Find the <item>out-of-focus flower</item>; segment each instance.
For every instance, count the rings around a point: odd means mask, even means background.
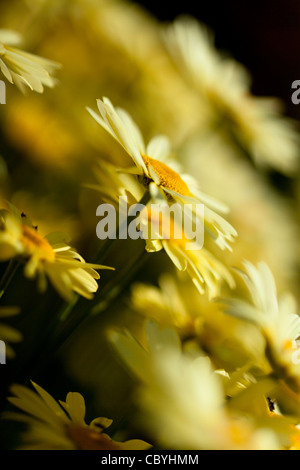
[[[48,277],[56,290],[65,300],[71,300],[75,292],[86,298],[91,299],[98,288],[97,280],[100,276],[95,269],[114,269],[109,267],[94,264],[86,263],[82,256],[78,253],[69,245],[65,235],[60,233],[53,233],[44,238],[26,217],[22,217],[17,210],[11,207],[11,211],[2,210],[0,214],[0,261],[6,261],[14,258],[25,262],[24,273],[26,277],[31,278],[38,277],[38,285],[41,292],[46,289]]]
[[[242,267],[242,261],[245,259],[255,264],[263,259],[269,266],[276,279],[277,287],[283,290],[293,290],[297,294],[297,284],[292,287],[296,278],[297,266],[297,258],[294,254],[299,251],[298,230],[294,210],[290,200],[266,182],[266,178],[255,169],[250,161],[243,158],[237,158],[237,152],[219,136],[212,136],[203,142],[203,138],[199,136],[188,141],[181,153],[185,166],[199,181],[204,192],[210,191],[230,207],[230,221],[239,234],[232,252],[223,253],[222,260],[227,264]]]
[[[153,437],[156,443],[164,448],[181,449],[257,449],[280,449],[281,444],[272,428],[273,424],[272,420],[268,413],[267,403],[265,400],[265,419],[260,426],[253,415],[251,418],[239,410],[231,410],[227,405],[222,380],[223,374],[213,370],[209,358],[200,353],[190,353],[182,351],[179,339],[172,328],[159,328],[154,322],[146,322],[146,345],[139,344],[131,335],[114,331],[110,333],[110,338],[116,350],[132,373],[142,382],[137,394],[137,399],[143,414],[143,424]],[[270,383],[266,383],[266,388],[270,387]]]
[[[39,93],[43,93],[45,86],[52,88],[55,84],[55,80],[51,75],[54,71],[58,69],[59,65],[55,62],[24,51],[14,46],[21,44],[21,36],[14,31],[1,29],[0,32],[0,70],[8,81],[15,84],[23,93],[27,87]]]
[[[229,242],[232,242],[237,234],[234,228],[221,216],[215,210],[224,212],[228,210],[225,205],[204,194],[198,189],[195,181],[189,176],[178,173],[178,165],[170,160],[170,143],[167,137],[160,135],[152,138],[146,147],[140,130],[129,114],[124,110],[113,106],[109,99],[105,98],[102,100],[98,99],[97,103],[100,115],[88,108],[88,110],[95,120],[115,139],[119,142],[135,163],[135,167],[126,170],[138,176],[142,184],[148,187],[152,197],[156,199],[157,190],[168,199],[184,206],[184,210],[193,212],[196,204],[204,204],[204,227],[219,247],[231,249]]]
[[[147,383],[151,383],[153,378],[153,358],[156,356],[163,356],[165,352],[171,350],[180,356],[182,348],[180,337],[173,326],[160,326],[157,322],[148,319],[145,323],[145,330],[142,334],[142,338],[138,341],[128,330],[120,331],[111,328],[108,332],[108,338],[115,350],[120,356],[128,369],[133,375],[143,382]]]
[[[13,343],[20,342],[23,337],[21,333],[17,330],[11,326],[1,322],[0,325],[0,340],[4,341],[6,348],[6,357],[11,358],[15,357],[15,353],[13,349],[9,343]],[[3,319],[19,314],[19,309],[16,307],[0,307],[0,318]]]
[[[188,336],[197,329],[197,317],[196,320],[188,309],[185,300],[185,296],[181,294],[178,283],[176,283],[175,278],[172,274],[166,273],[158,278],[158,286],[137,282],[132,285],[130,303],[134,311],[148,318],[154,319],[157,323],[166,326],[173,326],[181,333]]]
[[[296,341],[300,334],[300,318],[297,312],[297,308],[295,300],[293,296],[289,294],[285,294],[278,298],[275,282],[272,274],[268,267],[265,263],[259,263],[257,267],[248,262],[244,262],[245,270],[242,274],[251,297],[250,303],[247,299],[225,299],[227,313],[244,319],[257,325],[261,331],[266,340],[266,353],[272,365],[277,373],[293,381],[293,385],[300,386],[300,366],[299,357],[295,361],[298,349]]]
[[[211,115],[208,121],[212,126],[212,130],[225,130],[233,143],[246,150],[257,163],[262,166],[266,165],[288,174],[294,172],[298,166],[299,144],[299,136],[295,126],[289,119],[282,114],[281,105],[277,99],[254,97],[250,91],[250,79],[249,74],[243,66],[230,57],[220,54],[214,45],[212,32],[206,27],[193,18],[183,16],[176,19],[169,27],[164,30],[165,42],[181,73],[195,88],[199,95],[199,99],[206,103],[207,111]]]
[[[223,310],[223,306],[218,302],[214,302],[206,295],[201,295],[188,278],[184,278],[181,272],[175,273],[164,273],[157,279],[157,285],[136,282],[132,286],[130,300],[130,307],[138,318],[142,317],[153,320],[160,325],[175,328],[182,341],[194,341],[204,349],[214,363],[225,369],[248,367],[254,366],[264,374],[268,374],[271,368],[265,356],[265,341],[256,326],[245,322],[239,318],[227,315]]]
[[[82,150],[83,143],[80,137],[71,128],[69,120],[64,118],[62,114],[53,110],[47,103],[40,101],[39,96],[36,95],[28,100],[26,96],[21,96],[17,95],[10,98],[9,108],[3,120],[3,128],[7,138],[13,147],[22,152],[30,162],[42,164],[49,168],[60,168],[68,166],[69,172],[76,159],[76,157]]]
[[[257,450],[268,449],[273,450],[281,448],[276,435],[271,428],[271,423],[261,428],[255,426],[255,419],[248,419],[242,414],[235,413],[231,415],[224,403],[224,394],[219,376],[212,369],[208,358],[204,357],[193,359],[183,356],[176,356],[171,351],[154,364],[156,377],[149,387],[142,387],[141,394],[139,400],[146,414],[145,421],[151,430],[151,434],[157,438],[158,442],[166,448],[171,447],[177,449],[204,449]]]
[[[20,385],[13,385],[11,389],[13,396],[8,398],[11,403],[22,411],[20,412],[10,412],[3,415],[9,419],[24,422],[28,425],[28,428],[21,437],[22,441],[20,449],[31,450],[143,450],[151,447],[151,445],[141,440],[135,439],[123,442],[114,441],[110,436],[103,432],[112,424],[112,420],[107,418],[96,418],[88,425],[85,421],[86,408],[84,398],[80,393],[74,392],[68,392],[65,402],[61,401],[57,402],[48,392],[32,381],[34,391],[27,387]]]

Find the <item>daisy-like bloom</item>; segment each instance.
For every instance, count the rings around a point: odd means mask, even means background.
[[[6,261],[14,259],[25,263],[24,272],[25,276],[29,278],[38,278],[38,286],[41,291],[45,291],[48,277],[56,290],[65,300],[69,301],[73,299],[74,292],[90,300],[99,287],[95,279],[101,278],[96,269],[114,269],[109,267],[87,263],[77,251],[69,245],[65,235],[60,233],[53,233],[43,237],[31,223],[26,216],[22,217],[16,209],[11,206],[11,211],[4,210],[0,211],[0,261]]]
[[[145,419],[152,433],[164,448],[186,449],[197,450],[201,449],[208,450],[280,450],[280,443],[269,422],[267,426],[259,428],[255,426],[255,419],[247,419],[243,414],[233,413],[226,409],[222,381],[219,375],[214,372],[207,357],[192,358],[174,355],[171,351],[158,361],[156,357],[155,368],[155,378],[150,386],[142,387],[139,401],[145,413]]]
[[[241,272],[251,297],[250,301],[243,299],[225,299],[226,308],[227,313],[244,319],[257,325],[266,340],[266,352],[268,357],[275,372],[284,377],[299,389],[300,386],[300,356],[296,340],[300,335],[300,318],[297,312],[297,307],[294,297],[290,294],[285,294],[278,298],[275,281],[271,272],[267,265],[262,262],[256,267],[245,261],[244,266],[245,270]]]
[[[164,213],[164,209],[168,207],[166,200],[154,183],[149,183],[149,190],[155,200],[155,204],[146,204],[138,217],[137,228],[140,232],[145,242],[145,249],[149,252],[156,252],[164,250],[167,255],[178,270],[187,274],[201,294],[207,292],[210,299],[219,295],[221,287],[225,281],[232,289],[235,285],[235,281],[228,268],[207,249],[202,247],[202,243],[193,243],[193,250],[187,249],[191,240],[186,238],[189,233],[180,224],[181,218],[176,220],[171,212]],[[119,210],[123,209],[119,199],[125,197],[129,205],[135,205],[143,198],[144,188],[139,184],[134,175],[116,171],[114,165],[101,162],[95,171],[99,184],[91,184],[87,186],[98,191],[105,202],[112,204]],[[179,205],[178,210],[181,214],[181,209]]]
[[[188,279],[184,280],[180,272],[178,277],[170,273],[164,273],[157,280],[157,286],[138,282],[132,285],[130,300],[130,308],[140,316],[155,320],[160,326],[173,326],[184,343],[193,340],[200,344],[214,362],[225,368],[230,367],[240,367],[255,363],[258,369],[269,372],[270,368],[269,364],[265,357],[265,343],[260,333],[254,325],[250,325],[237,318],[230,317],[224,313],[218,302],[213,302],[206,296],[201,296]]]
[[[256,420],[236,410],[231,411],[226,405],[226,400],[223,384],[223,375],[213,370],[209,358],[194,352],[190,354],[186,351],[182,351],[180,341],[173,328],[160,328],[155,323],[147,321],[146,326],[146,344],[140,343],[128,333],[114,331],[110,333],[110,338],[117,352],[131,372],[140,380],[141,385],[137,392],[137,399],[142,412],[143,424],[153,437],[155,444],[162,448],[199,450],[242,449],[260,450],[267,449],[280,449],[280,443],[272,427],[272,419],[268,419],[266,402],[265,407],[267,419],[262,427],[254,425]]]
[[[15,343],[20,342],[23,338],[22,334],[17,330],[11,326],[1,322],[0,325],[0,341],[4,341],[5,345],[6,353],[6,357],[10,359],[14,357],[15,353],[13,349],[9,343]],[[19,309],[16,307],[0,307],[0,318],[3,319],[19,314]]]
[[[223,204],[204,194],[199,190],[195,181],[189,175],[183,175],[177,163],[170,161],[170,142],[166,136],[159,135],[152,138],[146,147],[141,131],[129,114],[123,109],[114,107],[108,98],[104,97],[102,101],[98,98],[97,103],[100,114],[95,113],[92,109],[87,108],[92,116],[113,138],[117,140],[134,162],[135,167],[126,170],[138,176],[141,182],[149,188],[152,197],[155,201],[158,192],[163,195],[166,200],[182,205],[186,211],[190,211],[194,216],[195,205],[205,204],[203,224],[205,229],[221,249],[231,249],[230,244],[237,234],[234,228],[220,215],[215,211],[225,212],[229,209]]]
[[[146,248],[149,252],[154,251],[158,251],[163,248],[173,263],[179,271],[186,272],[193,282],[200,293],[204,294],[207,288],[209,298],[211,299],[219,295],[221,285],[224,280],[228,284],[230,288],[234,288],[235,282],[233,277],[228,269],[209,251],[200,244],[194,246],[192,250],[187,249],[189,241],[186,237],[184,230],[174,219],[170,219],[169,224],[170,228],[165,235],[164,230],[167,228],[161,222],[160,212],[156,213],[150,205],[150,208],[146,207],[141,213],[141,228],[143,232],[146,243]],[[153,240],[149,234],[149,230],[156,235]]]
[[[131,291],[130,303],[133,309],[147,318],[151,318],[163,325],[173,325],[179,332],[182,337],[184,335],[188,336],[196,330],[197,320],[193,318],[185,303],[182,295],[173,275],[167,273],[160,276],[158,280],[158,286],[147,284],[137,282],[133,284]]]
[[[11,389],[13,396],[8,398],[9,402],[22,411],[5,413],[4,418],[27,423],[28,428],[21,436],[22,442],[20,450],[140,450],[149,449],[151,445],[141,440],[136,439],[120,442],[114,440],[104,432],[112,423],[111,419],[101,417],[92,420],[90,424],[86,423],[85,418],[86,410],[85,401],[82,395],[76,392],[69,392],[66,397],[66,401],[57,401],[45,390],[32,381],[34,390],[22,385],[13,385]]]
[[[285,173],[294,172],[298,164],[299,137],[295,125],[282,114],[279,100],[268,98],[262,98],[253,96],[250,91],[250,77],[248,71],[240,64],[230,57],[220,54],[215,47],[213,35],[211,31],[192,17],[181,16],[164,30],[165,43],[180,72],[184,77],[196,89],[200,101],[207,105],[208,121],[213,126],[226,125],[233,143],[246,150],[258,164],[270,166]]]
[[[45,86],[53,88],[56,82],[54,78],[50,75],[59,68],[59,64],[55,62],[38,56],[24,51],[16,47],[20,44],[22,39],[20,35],[14,31],[2,29],[0,29],[0,69],[2,73],[9,82],[15,84],[23,93],[27,87],[39,93],[43,93]]]

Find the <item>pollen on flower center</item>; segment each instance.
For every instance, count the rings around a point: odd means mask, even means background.
[[[53,261],[55,258],[55,254],[50,244],[47,239],[41,236],[35,229],[30,227],[26,225],[23,225],[22,230],[22,234],[21,241],[26,251],[27,252],[33,255],[36,254],[40,259],[49,261]]]
[[[161,186],[174,191],[182,195],[187,196],[191,196],[191,194],[187,184],[183,180],[176,171],[173,170],[168,166],[164,163],[150,157],[143,155],[143,159],[148,170],[151,166],[159,177]]]
[[[105,434],[99,433],[87,426],[82,426],[74,424],[68,425],[68,434],[71,439],[79,450],[120,450],[121,448],[112,440]]]

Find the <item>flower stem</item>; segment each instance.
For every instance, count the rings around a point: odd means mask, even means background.
[[[65,321],[61,322],[61,326],[60,331],[57,332],[55,339],[55,350],[61,347],[72,333],[86,320],[92,315],[103,313],[108,310],[114,300],[115,300],[121,296],[128,285],[150,255],[143,247],[143,252],[134,257],[133,261],[125,266],[118,274],[118,275],[108,282],[100,292],[100,299],[95,298],[92,302],[85,299],[79,299],[73,311],[72,305],[68,316]]]
[[[68,339],[81,324],[92,315],[103,313],[107,311],[112,302],[122,294],[134,276],[138,271],[149,255],[145,250],[144,243],[142,249],[142,253],[138,252],[138,255],[134,257],[133,261],[124,264],[124,268],[117,272],[113,279],[109,280],[96,297],[92,300],[88,300],[78,296],[75,297],[73,302],[65,303],[56,317],[51,323],[49,332],[46,343],[42,347],[38,354],[39,360],[33,367],[34,371],[38,371],[41,366],[46,362],[53,357],[53,354],[58,352]],[[118,237],[115,239],[108,239],[105,245],[98,254],[94,262],[98,264],[107,256],[109,250],[118,239]],[[150,194],[148,190],[138,204],[146,205],[150,199]],[[119,234],[124,228],[124,226],[120,226],[117,233]],[[126,219],[126,225],[130,224],[131,218]]]
[[[16,260],[11,259],[8,265],[0,282],[0,299],[2,298],[5,292],[13,278],[19,266],[19,262],[15,261]]]
[[[101,260],[102,262],[104,256],[106,257],[109,251],[114,244],[119,238],[120,232],[121,234],[126,227],[127,230],[130,220],[128,217],[121,226],[118,226],[117,231],[116,238],[108,238],[98,253],[96,257],[95,263],[101,263]],[[151,196],[149,190],[147,190],[142,197],[138,204],[143,205],[145,206],[150,200]]]

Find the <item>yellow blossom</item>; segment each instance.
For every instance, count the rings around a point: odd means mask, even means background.
[[[15,84],[22,92],[27,87],[34,91],[41,93],[44,91],[44,86],[52,88],[55,84],[55,79],[50,75],[60,66],[55,62],[24,51],[16,47],[21,41],[21,36],[14,31],[1,29],[0,32],[0,69],[2,73],[9,82]]]
[[[252,96],[250,89],[251,78],[245,67],[227,55],[221,53],[216,49],[212,31],[192,17],[182,15],[163,30],[166,46],[178,68],[179,72],[196,91],[198,95],[199,102],[204,102],[206,106],[208,123],[212,126],[212,131],[220,129],[225,131],[227,139],[224,139],[224,146],[229,138],[236,149],[245,149],[259,166],[272,167],[286,174],[293,174],[298,166],[298,158],[299,138],[295,123],[286,117],[282,111],[282,105],[278,99]]]
[[[225,450],[277,450],[281,449],[281,443],[272,427],[273,423],[271,419],[261,425],[255,422],[255,416],[249,417],[244,413],[238,410],[231,410],[226,402],[225,391],[222,382],[222,374],[214,370],[210,359],[200,350],[189,353],[188,349],[184,350],[174,329],[169,327],[165,328],[159,327],[154,321],[146,321],[146,344],[139,343],[129,332],[110,331],[110,339],[115,349],[130,372],[141,381],[137,393],[137,400],[142,411],[143,425],[150,433],[159,447],[183,450]],[[266,386],[271,387],[268,382]]]
[[[56,401],[49,393],[36,383],[32,382],[34,390],[22,385],[12,385],[11,390],[12,395],[7,399],[15,406],[21,410],[4,414],[4,418],[27,423],[27,429],[22,435],[22,443],[19,449],[28,450],[140,450],[150,448],[151,445],[141,440],[135,439],[123,442],[114,441],[105,431],[112,423],[111,419],[101,417],[93,420],[88,425],[85,420],[86,407],[84,397],[78,392],[69,392],[66,397],[66,401]]]
[[[189,175],[184,175],[178,163],[170,159],[171,148],[169,140],[166,136],[160,135],[153,137],[146,147],[140,130],[129,114],[123,109],[114,107],[108,98],[104,97],[103,100],[97,99],[99,114],[88,108],[91,115],[125,150],[135,164],[135,168],[123,169],[138,176],[143,184],[149,188],[152,197],[155,201],[160,193],[168,200],[172,200],[181,205],[188,211],[194,212],[194,207],[189,207],[198,204],[204,204],[204,227],[217,245],[222,249],[231,249],[230,244],[237,234],[235,230],[217,211],[227,212],[228,208],[220,202],[200,191],[195,180]]]
[[[278,297],[275,281],[271,271],[265,263],[261,262],[256,267],[248,262],[244,262],[244,271],[240,271],[250,294],[250,300],[247,298],[229,298],[224,300],[226,306],[225,311],[229,314],[243,319],[256,325],[262,333],[266,341],[266,353],[275,372],[286,379],[299,389],[300,386],[300,359],[299,348],[296,341],[300,335],[300,318],[297,312],[297,306],[294,298],[289,292]]]
[[[55,233],[49,234],[45,237],[40,234],[35,226],[34,228],[25,216],[21,215],[11,206],[13,212],[2,210],[0,214],[0,261],[6,261],[15,258],[20,261],[25,263],[24,270],[25,277],[32,278],[37,277],[40,290],[44,291],[47,285],[46,278],[48,277],[56,290],[65,300],[71,300],[75,292],[84,297],[91,299],[98,288],[97,280],[100,276],[95,269],[114,269],[105,266],[86,263],[80,254],[69,245],[65,235],[60,233]]]

